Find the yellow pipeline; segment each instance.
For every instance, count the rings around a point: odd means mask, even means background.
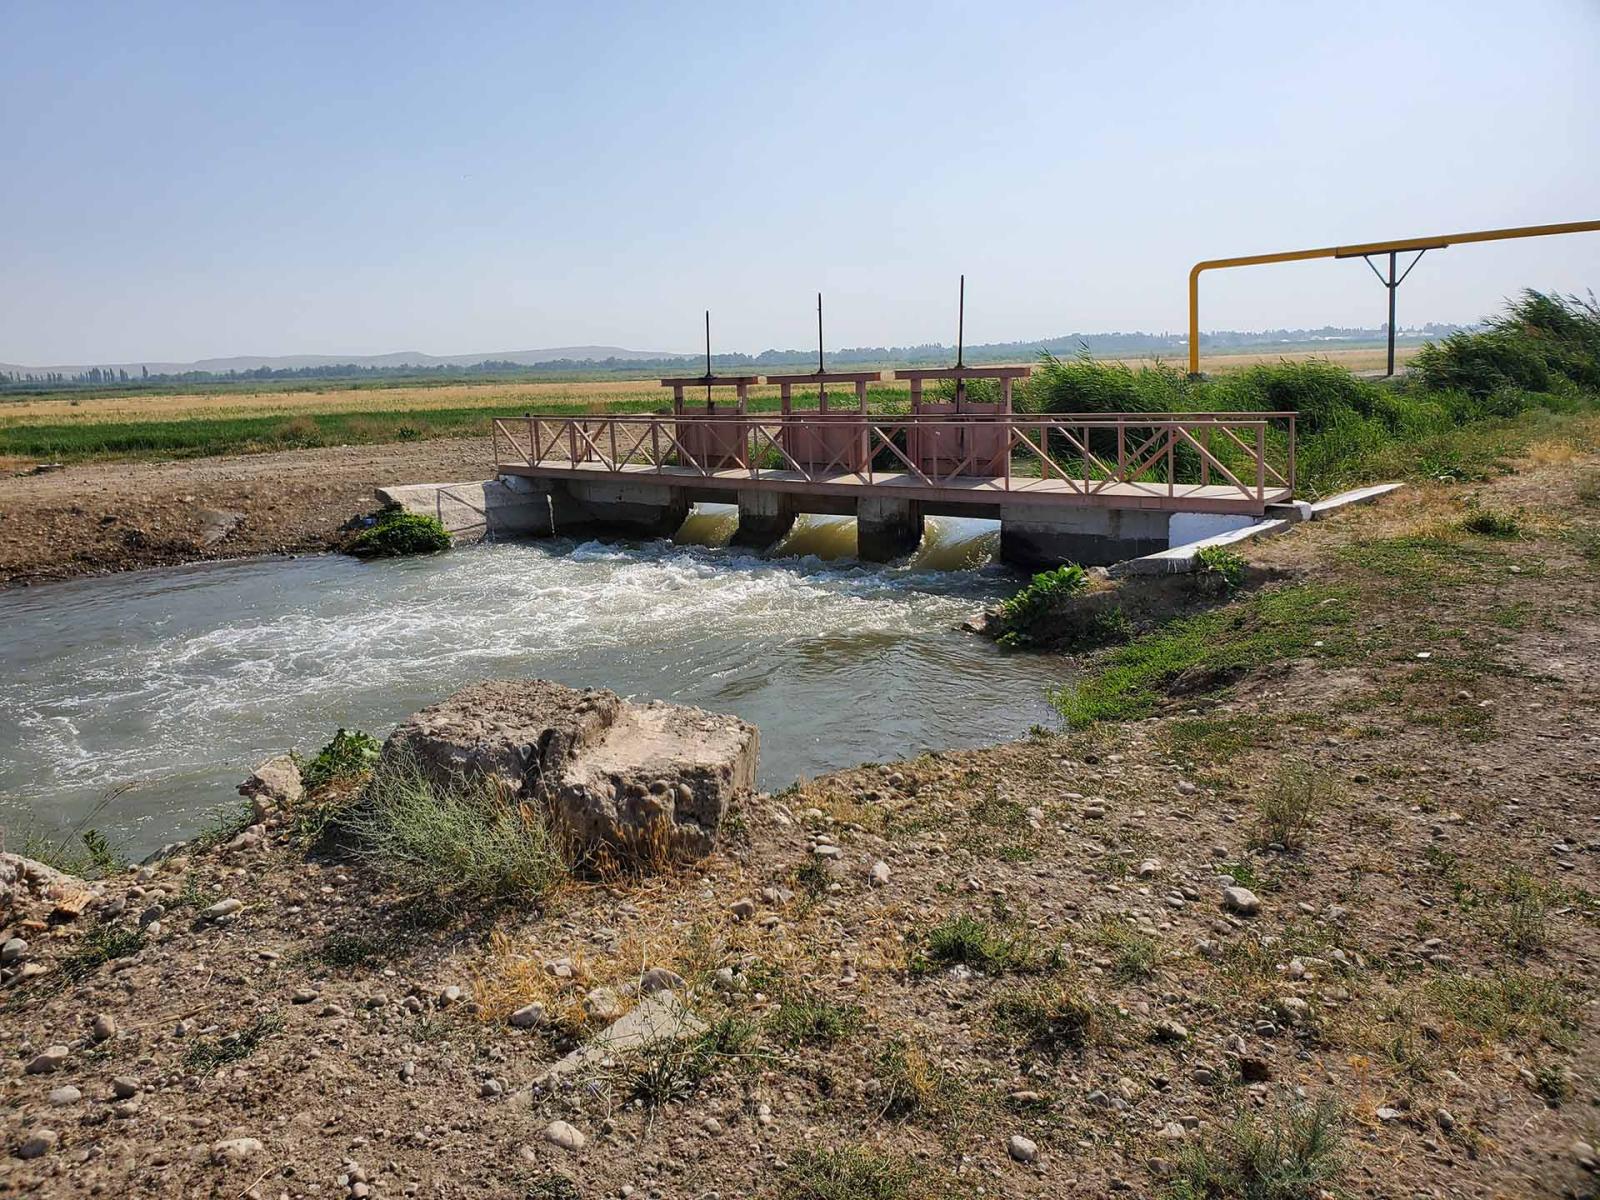
[[[1600,231],[1600,221],[1574,222],[1461,233],[1346,246],[1339,246],[1200,261],[1195,264],[1189,275],[1189,371],[1198,375],[1200,359],[1199,317],[1199,276],[1205,270],[1323,258],[1349,258],[1372,254],[1443,248],[1453,244],[1490,241],[1571,233]]]

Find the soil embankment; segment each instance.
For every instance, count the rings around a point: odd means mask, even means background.
[[[26,942],[7,965],[4,1178],[19,1193],[54,1195],[573,1197],[1107,1196],[1593,1196],[1600,996],[1600,456],[1547,446],[1516,473],[1469,487],[1425,485],[1249,548],[1269,584],[1107,653],[1061,706],[1076,726],[1006,746],[842,771],[730,812],[718,850],[688,870],[559,884],[538,902],[430,912],[368,859],[307,853],[293,802],[261,830],[101,884],[105,899],[73,920],[6,927]],[[683,1006],[668,1041],[589,1055],[580,1074],[551,1077],[551,1066],[619,1018]]]
[[[150,462],[81,463],[42,472],[0,476],[0,587],[200,561],[272,554],[317,552],[331,548],[352,516],[375,508],[373,488],[395,482],[481,478],[493,469],[487,438],[469,437],[364,446],[348,446],[230,457]]]

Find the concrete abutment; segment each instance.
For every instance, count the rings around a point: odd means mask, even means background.
[[[1155,510],[1093,508],[1047,509],[1036,506],[1001,506],[1001,557],[1006,563],[1029,569],[1052,567],[1067,563],[1104,566],[1126,559],[1165,550],[1169,544],[1169,512]]]

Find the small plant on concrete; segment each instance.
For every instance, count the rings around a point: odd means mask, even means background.
[[[1235,592],[1244,584],[1248,564],[1240,554],[1224,546],[1210,546],[1200,549],[1195,555],[1203,577],[1217,581],[1226,592]]]
[[[409,512],[398,506],[390,506],[379,513],[373,525],[357,534],[348,544],[348,553],[365,558],[406,556],[439,552],[450,548],[450,535],[437,517]]]
[[[1246,1114],[1213,1138],[1187,1144],[1179,1157],[1175,1174],[1165,1193],[1168,1200],[1213,1200],[1237,1197],[1243,1200],[1315,1200],[1333,1190],[1342,1172],[1340,1114],[1332,1104],[1301,1104],[1257,1117]]]
[[[1331,776],[1305,763],[1290,762],[1283,765],[1271,785],[1255,800],[1259,818],[1257,839],[1260,846],[1277,845],[1293,851],[1303,847],[1318,814],[1332,806],[1340,791]]]

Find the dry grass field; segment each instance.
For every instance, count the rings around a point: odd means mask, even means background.
[[[376,388],[329,386],[315,389],[206,392],[143,393],[76,399],[69,395],[0,401],[0,429],[16,425],[274,417],[342,413],[430,412],[476,408],[496,411],[577,406],[617,408],[648,408],[670,400],[670,392],[651,379],[626,380],[485,382]],[[1384,350],[1364,348],[1310,352],[1215,354],[1203,363],[1208,372],[1221,373],[1284,360],[1322,359],[1357,372],[1383,369]],[[752,390],[754,400],[776,402],[779,388],[763,386]],[[873,391],[905,393],[905,386],[886,383]],[[1397,351],[1402,362],[1421,347],[1409,346]],[[1135,366],[1156,360],[1148,358],[1115,359]]]

